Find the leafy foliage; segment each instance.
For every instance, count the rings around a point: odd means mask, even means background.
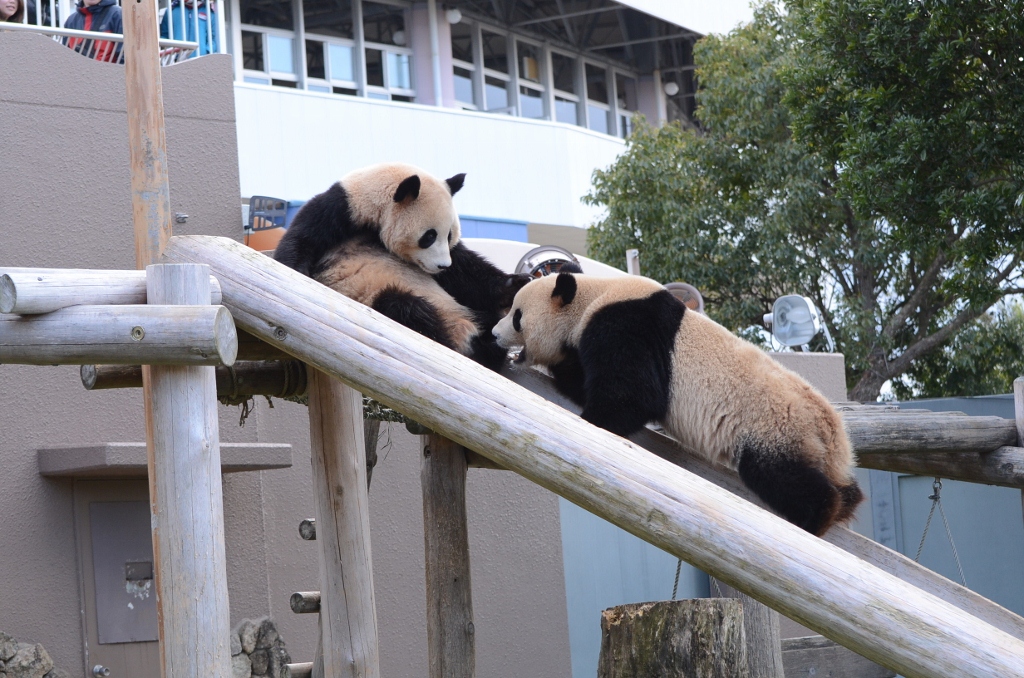
[[[591,253],[619,266],[626,248],[640,248],[644,274],[664,281],[685,279],[705,293],[709,314],[730,328],[749,334],[779,295],[796,292],[810,296],[821,309],[839,350],[846,355],[848,385],[855,400],[874,400],[885,382],[901,375],[1007,294],[1020,290],[1024,229],[1024,13],[1022,2],[866,0],[797,0],[785,14],[776,4],[757,7],[753,22],[723,37],[710,36],[693,50],[702,87],[698,95],[699,130],[639,126],[619,160],[608,170],[595,173],[591,203],[607,206],[607,217],[589,232]]]
[[[1013,381],[1024,373],[1024,307],[1019,302],[1012,304],[1000,304],[997,311],[985,314],[962,330],[949,342],[940,349],[916,361],[908,372],[900,379],[893,382],[893,393],[899,401],[917,397],[928,398],[955,396],[973,396],[1011,393]]]

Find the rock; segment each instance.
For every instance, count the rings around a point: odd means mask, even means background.
[[[230,653],[233,657],[238,655],[242,653],[242,645],[238,633],[233,632],[230,636]]]
[[[259,631],[256,644],[256,649],[266,649],[271,648],[280,637],[275,623],[268,617],[264,617],[259,620]]]
[[[42,678],[54,668],[52,660],[44,648],[39,644],[33,645],[25,643],[19,643],[17,653],[7,661],[5,670],[13,678]]]
[[[252,668],[250,659],[248,655],[240,652],[238,655],[233,656],[231,662],[232,678],[250,678],[252,674]]]
[[[72,678],[68,672],[61,669],[55,668],[45,675],[44,678]]]
[[[12,658],[18,651],[18,644],[15,639],[4,632],[0,631],[0,662],[5,662]]]
[[[270,655],[270,649],[258,649],[249,655],[252,667],[252,675],[266,675],[269,667]]]
[[[290,661],[290,657],[282,644],[279,644],[269,650],[269,658],[267,674],[270,678],[280,678],[284,675],[285,667]]]
[[[250,654],[255,651],[259,627],[251,619],[243,619],[236,628],[235,633],[239,636],[242,649],[245,654]]]

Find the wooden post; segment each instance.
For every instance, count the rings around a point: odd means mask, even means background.
[[[752,675],[748,670],[744,632],[743,608],[739,600],[717,598],[627,604],[604,610],[601,619],[602,639],[597,678],[692,678],[747,678]]]
[[[463,447],[437,434],[421,436],[423,454],[421,471],[426,565],[427,620],[429,678],[472,678],[475,673],[475,630],[473,621],[465,487],[467,465]]]
[[[374,597],[361,393],[318,371],[309,369],[309,412],[314,493],[316,510],[316,532],[321,574],[321,596],[320,615],[324,673],[325,678],[380,678],[377,623]]]
[[[784,678],[780,617],[777,612],[746,595],[710,576],[712,598],[718,597],[739,600],[741,604],[747,660],[750,678]]]
[[[213,367],[180,365],[149,367],[150,397],[146,400],[147,445],[162,673],[165,678],[227,678],[231,675],[230,634],[216,387]],[[147,266],[148,299],[159,304],[208,304],[210,299],[209,266],[192,264],[172,264]]]

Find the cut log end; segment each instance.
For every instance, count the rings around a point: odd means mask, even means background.
[[[0,313],[13,313],[17,302],[17,292],[15,284],[10,275],[5,274],[0,277]]]

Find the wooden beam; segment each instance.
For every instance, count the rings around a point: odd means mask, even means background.
[[[231,677],[230,632],[218,420],[214,368],[179,365],[150,367],[150,397],[147,401],[147,437],[154,554],[156,565],[156,588],[162,669],[165,678]],[[202,264],[148,266],[148,298],[156,304],[201,304],[210,299],[209,268]]]
[[[237,354],[237,338],[230,312],[224,306],[144,305],[121,306],[75,306],[40,315],[25,316],[8,314],[0,315],[0,363],[32,364],[37,365],[107,363],[111,364],[192,365],[232,365]]]
[[[989,452],[1003,446],[1016,444],[1016,428],[1013,420],[990,416],[951,416],[946,413],[908,414],[903,411],[879,414],[864,414],[857,412],[843,413],[845,425],[857,454],[892,453]]]
[[[0,313],[35,314],[46,313],[71,306],[84,305],[107,305],[146,304],[146,276],[143,270],[127,271],[113,270],[20,268],[0,268]],[[211,304],[219,306],[221,298],[220,286],[216,279],[211,279]]]
[[[306,395],[308,388],[305,365],[298,361],[246,361],[236,360],[231,366],[217,366],[215,371],[218,398],[261,395],[281,398]],[[142,365],[89,365],[82,365],[80,375],[85,390],[97,390],[142,387]]]
[[[321,616],[324,675],[328,678],[380,678],[376,611],[374,598],[361,394],[321,371],[310,370],[309,411],[314,502],[316,507],[317,543],[321,576]]]
[[[185,236],[172,239],[165,252],[172,261],[208,261],[221,282],[225,301],[240,326],[411,417],[452,440],[470,448],[722,580],[793,619],[906,676],[991,677],[1018,673],[1024,642],[932,595],[920,590],[704,480],[509,383],[506,379],[289,269],[227,238]]]
[[[437,434],[421,436],[422,447],[421,481],[422,485],[426,572],[428,664],[428,678],[472,678],[475,674],[475,629],[473,619],[465,485],[467,465],[464,451],[461,446]]]
[[[319,591],[307,591],[305,592],[295,592],[290,596],[289,603],[292,612],[298,614],[320,613],[321,609],[321,595]]]
[[[1002,446],[993,451],[984,453],[968,452],[903,453],[895,454],[858,454],[858,465],[865,468],[920,475],[1015,488],[1024,488],[1024,447]]]
[[[895,678],[896,674],[836,644],[835,642],[821,636],[810,636],[783,640],[783,660],[787,677],[799,677],[821,676],[831,678]]]

